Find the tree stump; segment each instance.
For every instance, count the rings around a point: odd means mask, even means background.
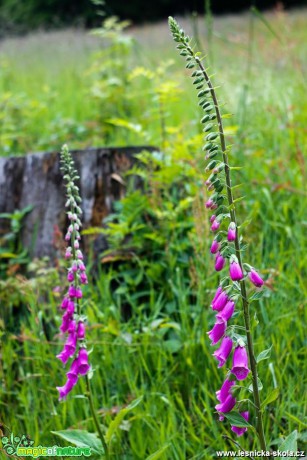
[[[29,154],[23,157],[16,157],[0,158],[0,212],[12,213],[17,209],[21,210],[32,204],[33,208],[24,218],[21,235],[22,243],[29,251],[31,257],[39,257],[48,256],[52,259],[57,258],[67,223],[65,204],[66,199],[63,178],[60,170],[59,153],[53,152],[51,153],[39,153]],[[139,153],[144,150],[155,151],[154,147],[95,148],[79,151],[72,151],[76,166],[80,176],[79,186],[82,200],[83,220],[83,228],[94,226],[101,226],[103,220],[112,210],[113,201],[119,200],[125,195],[126,187],[123,174],[131,168],[136,161],[134,154]],[[0,219],[0,238],[8,231],[10,223],[8,219]],[[139,187],[141,183],[139,178],[135,178],[135,188]]]

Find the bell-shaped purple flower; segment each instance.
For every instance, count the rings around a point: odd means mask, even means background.
[[[62,300],[61,307],[62,309],[66,309],[68,305],[69,299],[66,297],[64,297],[63,302]]]
[[[60,387],[56,387],[59,392],[59,400],[61,400],[65,399],[67,395],[68,395],[75,385],[76,383],[76,381],[68,378],[68,379],[64,386]]]
[[[233,358],[233,363],[231,371],[236,377],[239,380],[244,380],[247,376],[250,371],[249,372],[248,363],[248,359],[247,352],[245,347],[237,346],[234,351]]]
[[[79,365],[77,357],[72,363],[70,369],[67,373],[66,376],[67,374],[68,379],[72,380],[76,383],[77,383],[78,377],[78,367]]]
[[[69,324],[67,332],[72,333],[76,331],[76,322],[75,320],[71,320]]]
[[[220,226],[220,222],[215,219],[214,219],[212,223],[211,230],[214,232],[218,230]]]
[[[242,279],[243,279],[244,276],[241,268],[239,264],[236,260],[233,259],[230,263],[230,276],[233,281],[238,281]]]
[[[219,366],[219,368],[223,366],[224,365],[232,350],[233,342],[231,338],[226,336],[225,336],[222,341],[220,347],[213,354],[214,358],[215,356],[219,362],[218,368]]]
[[[88,283],[87,274],[86,276],[85,272],[82,272],[80,275],[80,281],[82,284],[86,284]]]
[[[236,237],[236,226],[234,222],[232,222],[229,224],[227,236],[228,241],[235,241]]]
[[[78,323],[77,332],[77,337],[78,341],[80,339],[84,339],[85,337],[85,325],[83,321],[81,321]]]
[[[215,269],[216,271],[220,271],[224,268],[225,264],[226,261],[222,255],[218,252],[216,255],[215,264]]]
[[[75,306],[74,302],[71,300],[69,300],[67,305],[67,309],[66,310],[69,315],[73,315],[74,314]]]
[[[205,206],[207,209],[211,209],[211,208],[214,203],[212,199],[210,197],[205,204]],[[207,185],[209,185],[208,183]]]
[[[236,436],[241,436],[247,431],[247,427],[241,427],[231,426],[231,430],[235,433],[238,435]],[[247,411],[243,412],[240,412],[240,414],[247,422],[249,419],[249,412]]]
[[[67,277],[67,281],[69,282],[73,282],[74,280],[74,275],[72,271],[68,271]]]
[[[63,316],[62,318],[62,322],[60,326],[60,331],[64,333],[67,332],[71,319],[71,315],[70,313],[66,311]]]
[[[227,322],[232,316],[234,312],[235,307],[235,303],[231,300],[229,300],[225,305],[223,309],[216,315],[216,319],[219,321],[225,321]]]
[[[68,259],[72,257],[72,249],[71,247],[67,247],[65,253],[65,258]]]
[[[72,284],[70,287],[69,285],[68,294],[71,298],[75,298],[76,296],[76,289]]]
[[[212,254],[216,254],[218,252],[219,248],[219,246],[220,246],[218,241],[215,239],[214,239],[211,246],[210,251]]]
[[[78,299],[82,298],[83,295],[82,292],[81,288],[77,287],[75,291],[75,297]]]
[[[67,348],[64,345],[64,349],[57,355],[56,356],[64,365],[66,364],[68,360],[71,356],[71,350]]]
[[[214,303],[217,298],[221,293],[222,292],[222,288],[223,287],[219,286],[212,301],[212,305]]]
[[[86,268],[83,262],[82,261],[78,261],[78,266],[80,271],[85,271],[86,269]]]
[[[228,378],[226,378],[220,390],[216,391],[216,395],[219,402],[223,403],[231,393],[231,389],[235,384],[235,380],[231,380]]]
[[[86,349],[85,348],[81,348],[79,351],[78,358],[77,357],[78,363],[78,374],[83,375],[87,374],[90,368],[90,366],[88,362],[88,354]]]
[[[212,309],[216,311],[222,311],[228,301],[228,296],[226,292],[225,291],[221,291],[221,292],[215,300],[213,300],[212,305]]]
[[[236,404],[236,400],[230,393],[225,400],[219,404],[216,405],[215,408],[218,412],[227,413],[231,411],[235,405]]]
[[[253,268],[249,273],[248,275],[251,282],[257,287],[262,287],[264,283],[263,279],[260,276]]]
[[[226,331],[227,325],[226,321],[225,323],[215,323],[212,329],[208,332],[207,333],[209,337],[211,340],[211,345],[214,345],[219,342],[220,339],[222,338]]]
[[[64,348],[66,349],[69,354],[70,352],[70,356],[73,356],[76,350],[77,336],[78,335],[74,332],[70,333],[69,334],[67,340],[66,340]]]

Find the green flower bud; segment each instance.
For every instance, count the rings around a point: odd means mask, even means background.
[[[206,125],[203,131],[206,132],[210,131],[212,129],[214,125],[213,123],[208,123],[210,124]]]
[[[211,119],[209,114],[205,115],[201,120],[201,123],[205,123],[209,121]]]
[[[218,136],[218,133],[211,133],[206,136],[206,140],[209,141],[215,140]]]

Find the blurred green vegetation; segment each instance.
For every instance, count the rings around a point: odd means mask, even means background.
[[[1,59],[1,135],[2,155],[20,154],[39,149],[58,149],[64,141],[75,147],[153,143],[160,152],[139,154],[139,164],[124,179],[138,175],[143,179],[143,191],[134,190],[132,181],[124,198],[107,219],[108,251],[98,256],[103,262],[98,268],[93,254],[88,254],[89,285],[83,290],[89,318],[88,338],[92,346],[91,360],[94,368],[92,387],[101,422],[106,427],[127,404],[142,396],[140,403],[127,413],[113,434],[111,441],[113,458],[122,460],[154,458],[174,460],[215,458],[215,450],[234,448],[223,436],[229,434],[229,427],[217,421],[215,392],[222,382],[224,373],[218,370],[206,334],[214,321],[210,305],[218,281],[209,252],[211,238],[204,204],[206,197],[200,116],[196,95],[177,55],[165,24],[136,29],[131,37],[122,32],[122,26],[111,19],[92,37],[70,31],[57,34],[32,36],[22,43],[17,39],[3,42]],[[272,449],[294,429],[298,429],[300,449],[306,439],[305,394],[306,389],[304,303],[306,296],[306,196],[305,192],[306,100],[304,46],[306,13],[280,14],[267,17],[271,30],[261,20],[245,16],[217,19],[208,45],[203,24],[199,23],[199,41],[209,55],[224,112],[228,142],[232,145],[230,164],[244,168],[233,172],[236,196],[246,196],[237,206],[245,242],[250,244],[244,259],[260,270],[266,279],[265,297],[251,305],[255,338],[256,354],[272,345],[272,356],[259,364],[263,401],[275,387],[279,389],[279,398],[265,408],[265,430]],[[64,371],[55,356],[60,348],[58,305],[65,290],[65,267],[50,268],[45,261],[33,260],[25,276],[6,273],[0,282],[0,300],[3,314],[0,324],[2,374],[0,397],[2,420],[15,433],[29,433],[37,445],[60,444],[51,432],[71,428],[95,431],[84,395],[86,386],[81,382],[66,403],[58,404],[56,386],[63,383]],[[239,443],[249,451],[257,445],[250,431]],[[242,389],[239,397],[248,397],[248,390]],[[102,229],[91,229],[87,233],[100,233]]]

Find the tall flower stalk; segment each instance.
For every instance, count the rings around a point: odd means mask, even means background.
[[[93,401],[88,374],[91,368],[88,359],[87,345],[85,336],[86,332],[86,316],[83,311],[81,300],[83,295],[81,286],[88,283],[86,272],[86,268],[83,261],[83,254],[80,248],[80,242],[81,238],[80,234],[82,209],[81,208],[81,199],[76,181],[80,178],[74,166],[74,162],[66,144],[64,145],[61,152],[61,169],[65,182],[67,194],[66,208],[69,224],[65,238],[67,245],[65,253],[65,258],[69,263],[67,274],[68,289],[61,303],[61,308],[63,312],[62,321],[60,328],[61,333],[66,336],[66,340],[63,349],[56,357],[65,365],[70,361],[70,367],[66,375],[67,379],[64,385],[56,388],[59,392],[59,400],[64,400],[77,384],[80,377],[85,376],[87,390],[87,394],[93,419],[104,449],[106,458],[108,459],[108,450],[97,416],[94,406]]]
[[[256,428],[261,448],[266,452],[266,443],[264,433],[258,381],[257,363],[255,359],[246,282],[247,277],[258,288],[262,287],[263,281],[261,277],[253,267],[243,262],[241,242],[236,213],[236,201],[233,196],[233,190],[231,180],[231,170],[225,138],[221,113],[214,86],[203,63],[199,53],[195,52],[191,44],[191,40],[184,32],[173,18],[169,18],[169,26],[175,42],[180,53],[186,60],[186,68],[192,70],[193,83],[198,91],[199,106],[205,111],[201,122],[204,126],[205,139],[206,143],[202,149],[206,152],[205,157],[208,162],[206,170],[210,174],[205,183],[212,194],[207,202],[206,207],[214,212],[210,219],[212,232],[216,234],[209,251],[215,255],[215,270],[221,272],[229,262],[229,274],[223,277],[212,302],[212,309],[217,312],[215,325],[208,333],[212,345],[216,345],[221,341],[219,348],[212,354],[219,361],[218,368],[223,367],[227,361],[233,350],[232,365],[220,390],[216,392],[218,403],[215,407],[222,422],[228,415],[238,405],[240,415],[236,418],[238,426],[234,425],[230,429],[240,437],[246,432],[249,425],[250,416],[249,412],[241,409],[245,402],[237,402],[232,390],[240,381],[246,379],[251,373],[256,423],[250,422]],[[232,316],[239,298],[242,302],[244,322],[244,335],[236,333],[239,327],[227,324]]]

